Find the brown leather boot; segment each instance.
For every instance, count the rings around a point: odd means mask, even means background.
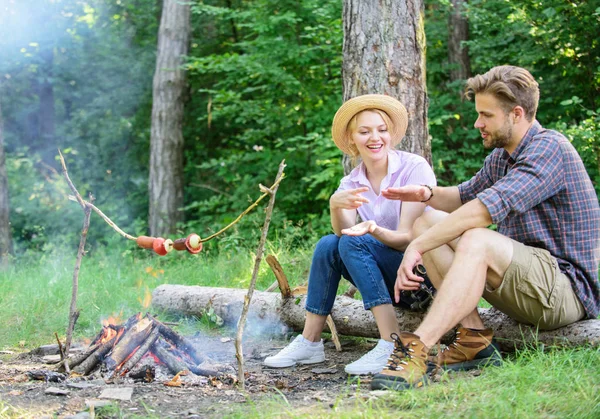
[[[492,365],[496,366],[501,365],[502,361],[500,353],[493,338],[493,333],[492,329],[472,329],[459,327],[456,333],[454,341],[445,348],[436,356],[430,356],[429,360],[448,370],[468,370],[477,368],[488,365]]]
[[[427,384],[428,360],[428,348],[420,341],[419,336],[406,332],[401,332],[400,335],[392,334],[391,336],[395,343],[395,348],[382,372],[374,376],[371,385],[371,389],[386,389],[401,390],[416,387],[421,387]]]

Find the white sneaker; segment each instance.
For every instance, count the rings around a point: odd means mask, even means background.
[[[388,359],[394,350],[394,346],[393,342],[388,342],[382,339],[380,339],[377,345],[369,352],[357,360],[349,364],[345,368],[345,373],[353,375],[357,375],[376,374],[380,373],[387,364]]]
[[[297,364],[313,364],[323,362],[325,359],[323,342],[321,340],[318,345],[310,345],[300,334],[288,345],[275,355],[265,358],[264,365],[268,367],[277,368],[291,367]]]

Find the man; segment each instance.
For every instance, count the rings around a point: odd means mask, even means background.
[[[372,387],[400,389],[426,385],[428,365],[439,360],[442,367],[457,370],[475,368],[481,365],[500,363],[500,357],[492,342],[493,331],[485,327],[477,311],[477,304],[482,296],[494,306],[516,320],[543,329],[554,329],[585,318],[597,318],[600,307],[600,286],[598,280],[598,263],[600,228],[600,211],[596,194],[579,156],[568,140],[558,132],[544,129],[535,118],[539,97],[538,84],[526,69],[510,66],[500,66],[468,80],[465,93],[467,99],[474,99],[478,117],[474,125],[480,132],[485,148],[495,148],[486,159],[483,168],[470,180],[456,187],[437,187],[414,185],[384,190],[382,194],[389,199],[426,202],[438,211],[428,211],[415,223],[413,240],[406,250],[398,272],[394,295],[397,300],[401,291],[418,289],[422,278],[412,273],[414,267],[422,262],[438,292],[429,312],[414,333],[402,332],[395,339],[396,347],[384,370],[373,378]],[[428,350],[449,330],[459,324],[457,338],[439,356],[428,358]],[[497,231],[485,228],[497,223]]]

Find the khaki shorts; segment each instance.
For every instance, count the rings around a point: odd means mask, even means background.
[[[513,258],[504,276],[500,287],[495,290],[486,285],[483,296],[489,303],[512,318],[522,323],[530,324],[545,330],[554,329],[577,321],[585,317],[585,311],[580,301],[573,290],[569,278],[559,270],[557,261],[547,250],[528,246],[513,240]]]

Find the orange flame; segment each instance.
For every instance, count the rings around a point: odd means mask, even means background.
[[[138,297],[138,300],[144,309],[148,308],[150,306],[152,299],[152,295],[148,287],[146,287],[145,290],[144,297]]]

